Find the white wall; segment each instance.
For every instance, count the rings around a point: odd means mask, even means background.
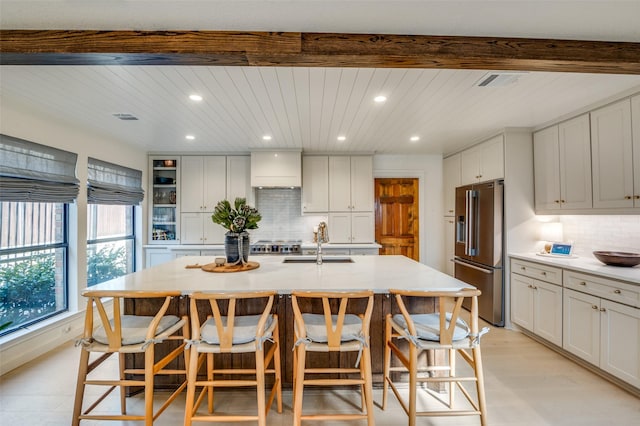
[[[105,137],[87,132],[74,126],[59,122],[55,118],[24,109],[20,105],[12,104],[3,98],[0,102],[1,111],[0,132],[15,137],[73,152],[78,154],[76,174],[81,183],[79,196],[76,203],[70,205],[69,266],[69,313],[60,315],[0,339],[0,375],[75,337],[81,332],[82,320],[78,313],[85,308],[80,291],[86,287],[86,238],[87,216],[86,188],[87,174],[87,157],[91,157],[143,171],[143,182],[146,182],[147,156],[145,152]],[[144,202],[137,215],[137,233],[142,237],[146,228],[146,210]],[[139,238],[137,250],[138,268],[142,265],[142,238]]]
[[[374,178],[397,177],[411,177],[419,179],[419,192],[420,262],[440,270],[443,260],[443,246],[444,230],[442,224],[443,196],[442,155],[375,155],[373,165]]]

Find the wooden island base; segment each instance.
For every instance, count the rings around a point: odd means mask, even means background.
[[[375,384],[381,387],[383,379],[384,322],[387,312],[399,313],[392,305],[392,299],[388,293],[379,293],[374,295],[374,310],[372,315],[370,335],[373,378]],[[293,329],[294,320],[290,295],[279,295],[274,303],[273,312],[278,315],[280,323],[280,333],[283,385],[286,389],[292,387],[293,367],[293,348],[294,344]],[[308,367],[327,365],[327,358],[334,365],[347,366],[354,366],[357,358],[357,353],[316,353],[310,354],[307,363]],[[126,314],[149,315],[158,310],[157,300],[128,299],[125,303]],[[253,353],[247,354],[226,354],[216,359],[223,363],[222,368],[234,366],[252,366],[256,363]],[[187,295],[174,300],[167,314],[180,316],[189,315],[189,305]],[[409,309],[421,309],[425,312],[435,312],[435,305],[433,300],[415,299]],[[179,385],[180,377],[169,376],[156,378],[158,388],[167,388]],[[237,313],[246,314],[256,314],[261,313],[261,306],[251,306],[247,303],[241,304],[238,300]],[[144,361],[143,356],[134,355],[127,355],[127,367],[142,368]],[[355,303],[349,307],[348,312],[357,314],[364,312],[366,300],[362,300],[360,304]],[[168,345],[162,348],[158,346],[156,356],[162,356],[170,351]],[[180,357],[177,362],[182,366],[183,361]],[[300,309],[307,309],[303,305]]]

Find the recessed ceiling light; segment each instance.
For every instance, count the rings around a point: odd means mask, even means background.
[[[186,134],[185,139],[190,140],[195,140],[195,136],[193,135],[187,135]]]
[[[411,138],[410,136],[410,141],[415,142],[416,142],[420,140],[420,137],[418,136],[412,136]]]
[[[203,100],[203,97],[200,95],[196,94],[192,94],[188,97],[193,101],[198,101],[198,102]]]
[[[346,136],[341,135],[337,137],[337,140],[340,141],[344,141],[346,140]]]
[[[272,139],[273,138],[269,135],[265,135],[261,138],[266,141],[267,141]]]
[[[386,101],[388,99],[385,96],[381,95],[374,97],[374,101],[377,103],[382,103]]]

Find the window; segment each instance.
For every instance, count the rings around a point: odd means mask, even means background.
[[[87,285],[91,286],[126,274],[134,271],[135,259],[134,206],[91,204],[88,206],[87,231]]]
[[[68,247],[66,234],[67,224],[66,204],[55,203],[0,202],[0,325],[10,324],[0,332],[4,334],[26,326],[60,312],[67,310],[66,260]]]
[[[142,172],[92,158],[88,158],[88,193],[87,242],[87,285],[90,286],[133,272],[135,268],[135,241],[134,206],[142,201],[144,193],[141,187]]]
[[[79,187],[75,174],[77,155],[69,152],[0,134],[0,225],[0,333],[5,334],[19,329],[68,309],[67,257],[68,249],[68,204],[76,199]]]

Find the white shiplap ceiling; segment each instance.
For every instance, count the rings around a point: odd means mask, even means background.
[[[301,148],[306,151],[373,151],[381,153],[452,153],[508,127],[535,127],[622,93],[640,89],[640,76],[540,73],[527,73],[514,85],[498,88],[480,88],[473,86],[487,71],[453,70],[380,69],[110,66],[0,66],[0,107],[14,104],[56,117],[60,121],[153,151],[248,151],[254,147]],[[314,0],[127,0],[0,0],[0,25],[1,29],[182,30],[243,30],[522,37],[640,42],[640,1],[607,0],[567,1],[519,0],[494,1]],[[120,121],[113,117],[114,112],[137,115],[139,121]],[[195,91],[204,95],[204,101],[196,105],[186,97]],[[389,97],[384,105],[373,104],[372,98],[381,92]],[[411,135],[421,136],[418,143],[408,142]],[[196,135],[195,141],[185,141],[186,133]],[[340,144],[335,138],[342,134],[348,138]],[[261,139],[266,133],[273,137],[268,143]]]
[[[477,87],[476,83],[488,72],[478,70],[233,67],[139,66],[2,66],[0,70],[0,93],[3,106],[15,103],[40,113],[46,113],[67,124],[80,127],[152,152],[169,151],[199,151],[246,152],[254,148],[300,148],[304,151],[341,151],[395,154],[423,153],[434,154],[455,152],[507,127],[535,127],[619,93],[640,87],[640,76],[579,74],[535,72],[522,74],[516,83],[502,87]],[[122,121],[113,116],[118,113],[133,114],[138,121]],[[380,93],[388,97],[385,103],[377,104],[372,99]],[[196,92],[205,98],[200,102],[193,102],[187,96]],[[187,133],[196,136],[194,141],[185,140]],[[417,143],[408,140],[415,135],[421,137]],[[263,141],[262,135],[272,135],[271,141]],[[347,136],[344,142],[336,140],[339,135]]]

